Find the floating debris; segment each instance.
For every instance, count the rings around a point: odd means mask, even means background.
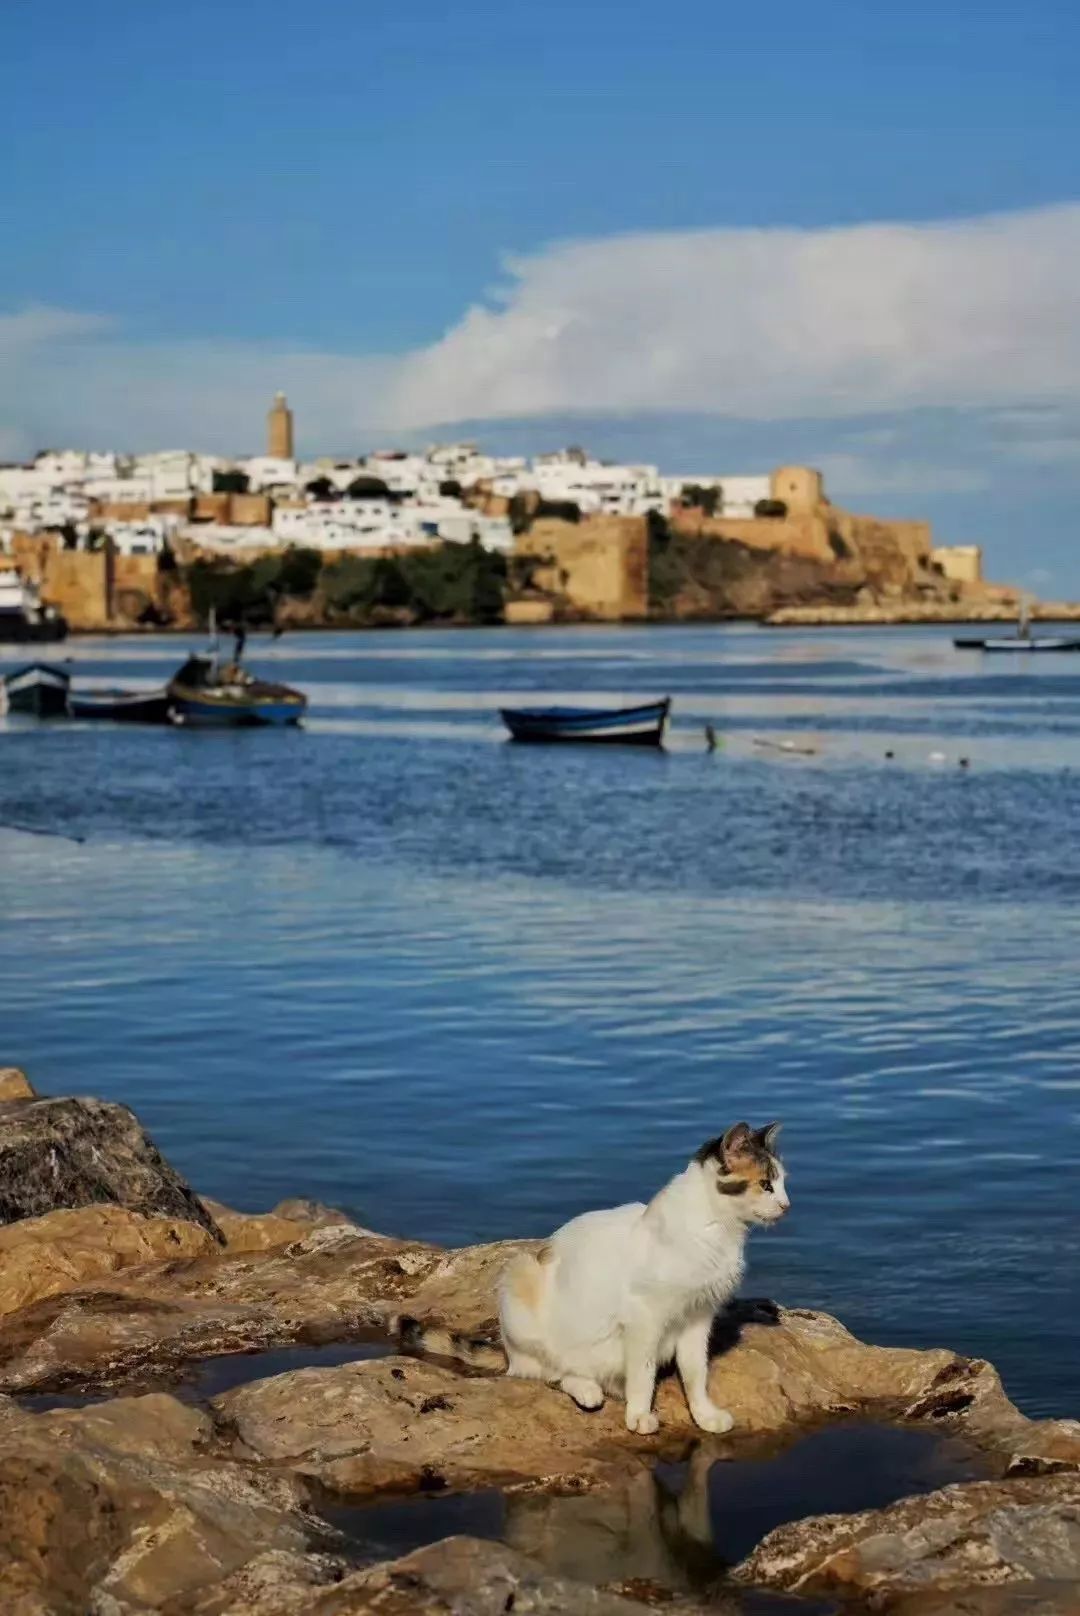
[[[804,755],[811,756],[817,754],[818,748],[814,746],[802,745],[790,740],[778,741],[763,737],[752,737],[752,744],[761,748],[778,751],[793,755]]]

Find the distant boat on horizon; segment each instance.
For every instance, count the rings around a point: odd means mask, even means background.
[[[955,648],[997,653],[1080,652],[1080,638],[1055,636],[1027,637],[1016,636],[962,637],[955,638],[953,642]]]
[[[1031,632],[1031,619],[1035,601],[1031,595],[1023,594],[1019,604],[1016,631],[1013,635],[954,637],[953,646],[958,649],[975,649],[995,653],[1051,652],[1080,652],[1080,637],[1066,636],[1034,636]]]

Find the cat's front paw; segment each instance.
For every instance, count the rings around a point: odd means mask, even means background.
[[[704,1431],[714,1434],[725,1434],[733,1428],[734,1420],[729,1411],[710,1403],[703,1407],[698,1407],[691,1412],[696,1425]]]
[[[626,1414],[626,1427],[633,1433],[646,1436],[654,1434],[659,1430],[660,1422],[655,1412],[649,1411],[633,1411],[628,1408]]]

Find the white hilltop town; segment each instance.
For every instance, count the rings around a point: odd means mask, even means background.
[[[110,541],[119,555],[158,554],[176,538],[193,540],[201,550],[228,554],[301,546],[322,551],[379,551],[441,542],[476,540],[493,551],[512,548],[511,520],[478,507],[472,491],[482,489],[493,507],[529,491],[552,505],[574,504],[582,515],[636,516],[666,511],[688,485],[715,491],[715,513],[734,518],[753,516],[756,506],[770,496],[770,475],[662,475],[656,466],[600,462],[577,448],[528,458],[487,455],[471,443],[435,444],[420,452],[384,448],[356,458],[300,460],[294,454],[292,413],[281,393],[269,411],[266,453],[235,459],[178,449],[138,454],[67,449],[39,453],[31,463],[0,465],[0,549],[9,549],[14,533],[64,532],[72,550]]]
[[[173,586],[193,565],[238,569],[262,557],[307,551],[327,573],[355,558],[390,558],[451,544],[478,545],[502,562],[502,617],[506,622],[663,617],[771,616],[781,610],[880,613],[874,620],[908,620],[903,613],[969,614],[1010,610],[1014,592],[983,583],[979,546],[935,547],[928,522],[856,515],[832,504],[817,470],[788,464],[764,473],[663,473],[654,465],[604,462],[577,447],[528,457],[489,455],[472,442],[380,449],[352,458],[301,459],[295,454],[293,414],[279,392],[267,415],[265,453],[235,458],[177,449],[137,454],[95,450],[44,450],[27,463],[0,465],[0,616],[39,619],[50,612],[78,630],[180,624],[192,618],[192,599]],[[314,588],[304,608],[281,606],[302,627],[343,620],[327,589]],[[653,567],[653,546],[660,531],[681,546],[679,566]]]

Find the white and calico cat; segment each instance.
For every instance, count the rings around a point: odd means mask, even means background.
[[[716,1311],[731,1299],[743,1275],[745,1239],[750,1225],[775,1223],[788,1209],[784,1170],[774,1150],[779,1123],[755,1131],[742,1121],[701,1147],[692,1161],[649,1201],[586,1213],[563,1225],[537,1253],[521,1253],[508,1263],[499,1287],[500,1324],[510,1375],[558,1384],[582,1409],[600,1408],[607,1392],[625,1392],[627,1428],[639,1434],[653,1434],[660,1424],[652,1407],[658,1367],[675,1359],[694,1423],[708,1432],[726,1432],[733,1424],[731,1414],[711,1402],[707,1387],[709,1338]]]

